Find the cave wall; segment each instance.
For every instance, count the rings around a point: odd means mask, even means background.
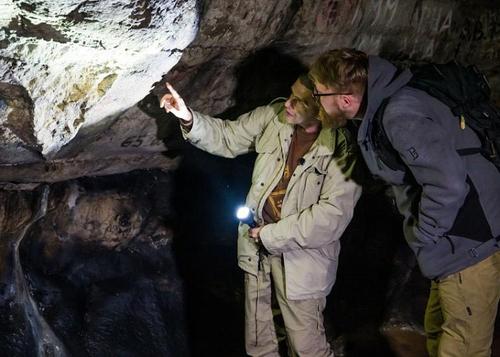
[[[0,228],[0,320],[0,356],[188,356],[189,352],[186,328],[183,285],[179,275],[173,248],[175,214],[172,207],[172,176],[157,170],[145,174],[141,172],[98,178],[77,179],[50,185],[41,185],[29,191],[0,191],[0,214],[2,224]]]
[[[489,77],[496,100],[500,99],[500,66],[500,6],[493,1],[423,0],[383,0],[377,1],[355,0],[344,1],[332,0],[304,1],[286,0],[271,2],[263,1],[236,2],[230,5],[223,0],[205,1],[198,35],[184,53],[180,61],[166,77],[175,84],[193,108],[213,114],[221,113],[235,102],[231,95],[237,86],[237,65],[256,52],[267,47],[273,47],[281,54],[289,55],[308,65],[321,53],[329,49],[339,47],[356,47],[370,54],[380,54],[394,60],[419,62],[424,61],[446,62],[455,59],[467,64],[476,63]]]
[[[236,265],[236,223],[232,212],[244,199],[253,162],[252,154],[232,161],[218,158],[192,148],[180,138],[177,121],[159,109],[157,97],[165,93],[164,81],[169,80],[194,109],[230,118],[280,96],[288,96],[291,83],[322,51],[345,45],[403,62],[458,60],[476,64],[488,74],[496,101],[500,96],[500,4],[486,0],[310,0],[244,1],[136,0],[128,2],[102,1],[10,1],[0,1],[0,321],[0,348],[11,356],[54,355],[58,356],[141,355],[183,356],[191,355],[243,356],[243,297],[240,272]],[[422,318],[428,282],[421,277],[400,233],[400,219],[382,188],[363,195],[353,221],[344,237],[338,280],[328,303],[326,321],[329,337],[338,356],[376,355],[423,356]]]

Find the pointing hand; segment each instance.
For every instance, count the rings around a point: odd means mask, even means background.
[[[186,122],[192,122],[192,116],[191,112],[187,107],[183,99],[171,85],[167,81],[166,86],[170,92],[166,94],[161,98],[160,103],[160,107],[163,107],[167,113],[171,112],[172,114]]]

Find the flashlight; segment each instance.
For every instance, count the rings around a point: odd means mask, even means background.
[[[256,224],[249,208],[245,206],[242,206],[238,208],[236,212],[236,216],[240,222],[249,225],[251,229],[252,228],[256,227]]]

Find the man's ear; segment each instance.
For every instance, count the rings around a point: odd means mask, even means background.
[[[339,98],[339,105],[342,110],[345,110],[351,107],[353,103],[353,99],[355,99],[350,95],[340,95]]]

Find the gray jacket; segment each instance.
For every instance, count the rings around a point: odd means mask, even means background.
[[[399,211],[404,217],[404,231],[406,240],[416,255],[422,273],[429,278],[441,278],[473,265],[500,250],[498,239],[500,235],[500,173],[492,163],[479,154],[466,156],[459,156],[457,149],[480,147],[479,139],[470,128],[461,129],[458,120],[446,105],[422,91],[406,86],[412,75],[409,69],[400,73],[391,63],[379,57],[370,56],[366,110],[358,135],[358,142],[370,171],[392,185]],[[373,118],[383,99],[392,97],[384,112],[382,123],[389,140],[409,169],[405,172],[392,170],[384,164],[374,149],[371,137]]]

